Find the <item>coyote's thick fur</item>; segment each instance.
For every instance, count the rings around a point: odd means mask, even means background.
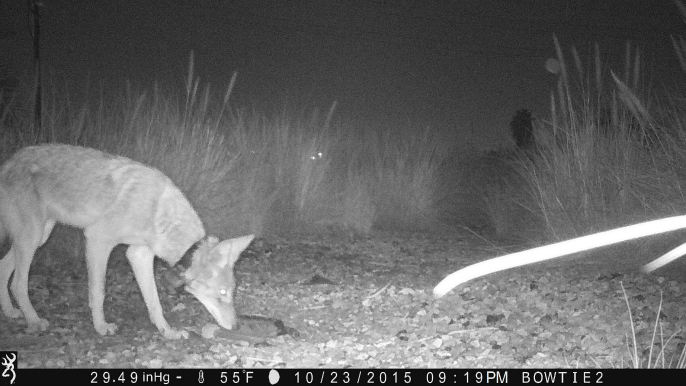
[[[65,145],[52,144],[23,148],[0,168],[0,240],[8,237],[12,245],[6,256],[0,260],[0,305],[5,315],[14,319],[23,314],[30,331],[45,330],[49,322],[39,317],[31,304],[28,294],[29,269],[36,249],[47,240],[56,222],[84,229],[89,286],[89,303],[96,332],[104,335],[116,332],[116,324],[106,323],[103,311],[105,276],[110,251],[118,244],[129,244],[126,254],[139,285],[151,319],[165,337],[174,339],[188,336],[186,331],[172,329],[163,316],[154,278],[153,261],[155,255],[172,265],[176,264],[190,247],[205,237],[205,231],[199,217],[179,189],[160,171],[124,157],[111,155],[94,149]],[[229,329],[235,326],[235,313],[232,302],[233,288],[233,265],[241,251],[251,242],[252,235],[220,242],[214,238],[203,242],[193,259],[193,275],[186,273],[187,287],[203,303],[222,326]],[[11,291],[19,309],[14,307],[8,291],[8,284],[13,272]]]

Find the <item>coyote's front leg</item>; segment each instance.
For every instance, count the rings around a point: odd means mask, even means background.
[[[160,332],[168,339],[188,338],[188,332],[183,330],[179,331],[172,329],[164,318],[156,286],[154,275],[154,253],[147,246],[135,245],[131,245],[127,250],[126,254],[133,270],[148,310],[151,321],[155,324]]]
[[[113,334],[117,331],[117,325],[113,323],[107,323],[105,319],[103,310],[105,286],[107,263],[113,246],[98,239],[90,234],[89,230],[85,230],[86,242],[86,253],[89,282],[89,305],[91,309],[94,326],[97,332],[102,335]]]

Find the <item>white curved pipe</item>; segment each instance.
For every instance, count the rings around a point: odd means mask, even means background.
[[[440,298],[457,286],[470,280],[496,272],[547,260],[571,254],[617,243],[629,240],[686,228],[686,216],[676,216],[645,222],[598,233],[502,256],[484,261],[468,266],[449,275],[434,288],[433,293],[436,298]],[[645,272],[650,272],[686,254],[686,243],[641,268]]]

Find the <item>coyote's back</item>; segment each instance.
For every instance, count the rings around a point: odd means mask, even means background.
[[[47,240],[56,221],[84,229],[90,293],[89,301],[96,330],[102,334],[115,332],[116,326],[105,322],[102,310],[105,272],[110,251],[118,244],[129,244],[127,254],[146,302],[153,323],[168,337],[178,337],[178,333],[170,328],[162,315],[152,269],[155,254],[173,266],[191,246],[205,236],[204,228],[196,213],[179,189],[162,172],[124,157],[115,156],[93,149],[74,146],[54,144],[28,147],[20,150],[0,168],[0,230],[12,243],[10,250],[0,262],[0,305],[6,316],[17,317],[23,313],[30,329],[45,329],[49,322],[38,317],[28,298],[28,274],[31,261],[37,248]],[[21,312],[12,305],[7,284],[14,271],[11,289]]]
[[[50,223],[56,221],[84,229],[91,227],[100,231],[106,231],[108,240],[126,244],[148,243],[156,255],[174,265],[191,246],[205,235],[202,223],[194,210],[176,186],[161,172],[125,157],[115,156],[93,149],[67,145],[43,145],[24,148],[4,164],[0,172],[0,189],[4,190],[0,202],[0,219],[10,237],[14,239],[19,228],[25,231],[26,225],[15,215],[24,214],[24,223],[28,219],[39,220]],[[47,239],[51,228],[39,232]]]

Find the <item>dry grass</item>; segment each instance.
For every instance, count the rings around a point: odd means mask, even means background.
[[[123,155],[158,168],[166,174],[185,192],[205,223],[208,231],[221,237],[247,233],[261,234],[265,232],[339,230],[366,234],[375,226],[428,230],[442,211],[437,208],[439,168],[450,152],[450,142],[428,128],[422,131],[389,129],[384,132],[350,128],[337,121],[335,101],[321,115],[318,110],[296,114],[287,109],[273,114],[232,106],[231,95],[237,78],[236,73],[217,101],[207,86],[203,87],[194,75],[194,62],[192,53],[183,92],[180,96],[157,85],[150,91],[137,90],[129,84],[122,92],[107,90],[94,97],[86,94],[80,103],[69,98],[70,92],[49,82],[45,93],[42,124],[34,126],[27,114],[19,115],[20,119],[7,119],[17,111],[32,111],[31,98],[16,98],[14,102],[3,103],[2,126],[4,134],[0,149],[3,161],[20,147],[47,142],[58,142],[92,147]]]

